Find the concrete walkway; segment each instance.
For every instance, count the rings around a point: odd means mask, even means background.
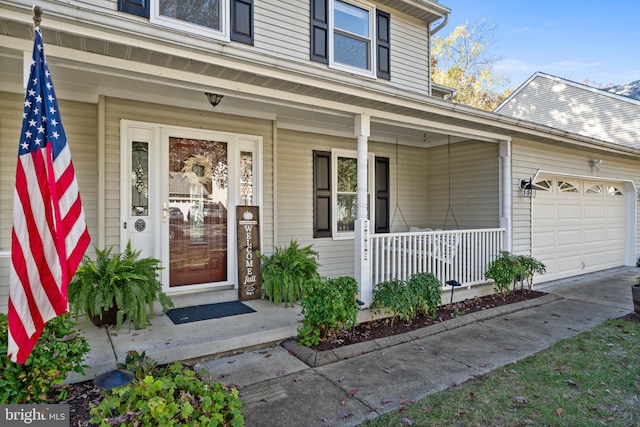
[[[536,288],[550,294],[541,299],[528,301],[513,307],[497,308],[466,316],[416,331],[410,341],[385,347],[365,354],[318,367],[312,369],[279,345],[232,356],[200,361],[196,367],[207,370],[215,381],[234,385],[240,389],[246,425],[250,427],[272,426],[354,426],[426,396],[536,353],[563,339],[576,335],[609,319],[623,316],[634,310],[630,287],[640,273],[637,268],[623,267],[544,284]]]

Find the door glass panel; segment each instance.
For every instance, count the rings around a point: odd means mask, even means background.
[[[169,204],[168,208],[170,261],[169,281],[171,286],[178,286],[227,281],[227,216],[228,198],[227,193],[228,183],[227,144],[223,142],[206,140],[170,137],[169,142]]]
[[[132,216],[148,216],[149,199],[148,174],[149,170],[148,157],[148,142],[132,142],[131,163],[131,199],[130,203]]]
[[[240,176],[241,180],[240,184],[241,194],[241,204],[248,205],[253,205],[253,152],[241,151],[240,154]]]

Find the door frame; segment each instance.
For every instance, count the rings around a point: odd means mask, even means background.
[[[130,217],[129,212],[131,165],[131,143],[137,130],[153,138],[149,143],[149,175],[159,175],[162,179],[149,179],[149,217],[151,224],[149,230],[152,235],[153,243],[142,248],[141,256],[148,256],[160,259],[163,266],[169,266],[169,221],[163,222],[163,204],[168,203],[169,185],[168,172],[169,162],[167,153],[170,136],[213,140],[219,139],[227,143],[228,168],[227,247],[227,280],[223,282],[169,287],[169,267],[163,268],[160,276],[164,292],[175,294],[209,290],[222,287],[238,289],[236,208],[241,199],[239,160],[241,151],[252,153],[253,189],[253,205],[258,207],[262,218],[263,182],[263,136],[218,131],[211,129],[194,128],[121,119],[120,126],[120,247],[124,248],[128,241],[132,224],[126,224]],[[264,239],[260,228],[260,240]]]

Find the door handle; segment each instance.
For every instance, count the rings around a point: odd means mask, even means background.
[[[163,205],[163,223],[166,223],[167,221],[167,202],[164,202]]]

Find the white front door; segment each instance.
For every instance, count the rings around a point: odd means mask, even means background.
[[[144,255],[161,259],[163,264],[162,279],[165,290],[169,292],[220,287],[237,286],[235,207],[242,204],[259,205],[259,180],[258,169],[261,138],[220,132],[122,121],[122,133],[127,137],[123,144],[122,165],[123,169],[122,206],[124,229],[122,245],[129,239],[135,249],[141,249]]]

